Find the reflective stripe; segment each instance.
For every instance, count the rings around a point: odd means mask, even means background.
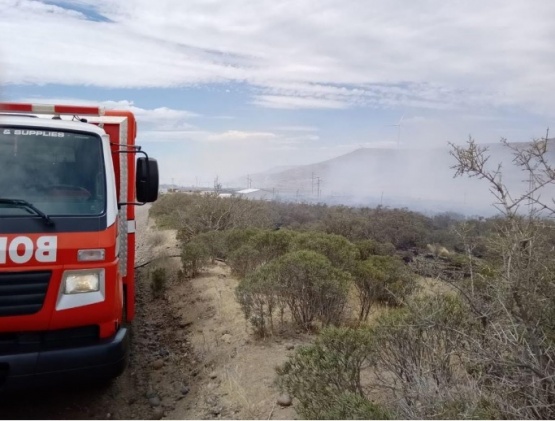
[[[32,105],[30,104],[7,103],[6,103],[0,103],[0,111],[7,112],[32,112]]]
[[[81,105],[63,105],[41,104],[17,103],[0,103],[0,111],[5,112],[21,112],[25,113],[48,114],[90,115],[95,116],[102,116],[106,113],[104,107]]]
[[[136,231],[136,224],[135,220],[129,220],[127,221],[128,233],[135,233]]]
[[[39,113],[46,113],[51,114],[55,113],[55,107],[54,105],[42,104],[33,104],[32,107],[32,112]]]

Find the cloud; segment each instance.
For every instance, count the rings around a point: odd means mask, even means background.
[[[338,109],[363,106],[386,108],[399,106],[430,109],[450,109],[517,106],[553,116],[555,107],[555,97],[544,93],[555,89],[555,50],[552,45],[555,33],[550,17],[555,11],[555,4],[548,0],[540,0],[530,3],[517,0],[468,1],[451,3],[434,0],[419,1],[285,0],[272,2],[196,0],[132,0],[121,2],[88,0],[45,2],[26,0],[1,0],[0,33],[4,84],[43,84],[50,83],[110,87],[168,87],[231,82],[246,83],[254,88],[252,102],[260,107],[295,109]],[[91,20],[92,12],[103,19]]]
[[[207,136],[207,140],[213,141],[217,141],[234,142],[238,141],[242,142],[247,141],[258,141],[271,140],[276,139],[277,136],[273,133],[265,132],[251,132],[236,130],[231,130],[220,133],[212,134]]]
[[[275,128],[275,130],[281,131],[292,132],[316,132],[320,130],[318,127],[310,126],[280,126]]]
[[[268,108],[289,109],[298,109],[302,108],[311,109],[342,109],[348,107],[348,103],[336,100],[321,98],[312,98],[289,96],[267,95],[259,95],[254,98],[253,102],[254,104]]]

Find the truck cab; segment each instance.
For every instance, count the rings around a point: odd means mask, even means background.
[[[29,104],[0,104],[0,391],[23,388],[31,385],[57,383],[72,379],[112,378],[122,372],[126,364],[128,333],[125,324],[134,318],[134,260],[135,234],[134,206],[156,200],[158,189],[158,169],[156,160],[150,158],[135,144],[136,124],[133,114],[127,111],[105,111],[99,107],[33,105]]]

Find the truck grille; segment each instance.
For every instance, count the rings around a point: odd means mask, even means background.
[[[34,272],[0,272],[0,317],[5,316],[11,316],[28,315],[36,313],[42,309],[51,276],[51,271],[36,271]]]
[[[92,345],[99,342],[99,326],[93,325],[74,328],[41,332],[26,332],[0,333],[0,355],[26,353],[36,352],[73,347]],[[0,368],[0,378],[1,376],[1,366]]]

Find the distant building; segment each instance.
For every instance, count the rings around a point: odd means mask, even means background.
[[[236,192],[235,194],[238,196],[250,199],[259,200],[273,200],[274,196],[273,192],[268,190],[252,188],[247,188],[249,189],[244,189]]]

